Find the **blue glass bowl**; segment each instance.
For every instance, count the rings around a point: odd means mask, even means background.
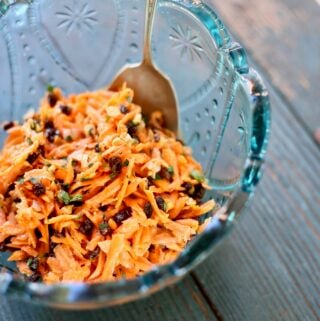
[[[145,296],[177,281],[209,255],[213,248],[230,229],[242,211],[260,179],[268,140],[270,125],[270,111],[268,94],[258,74],[248,66],[246,54],[240,45],[232,41],[226,28],[213,10],[199,1],[184,0],[176,1],[163,0],[158,3],[156,19],[152,39],[153,57],[158,67],[171,78],[176,89],[180,105],[180,129],[184,139],[193,149],[194,155],[202,164],[213,190],[206,197],[214,197],[219,205],[216,211],[209,213],[205,217],[212,217],[211,222],[203,233],[194,239],[174,263],[159,267],[133,280],[124,280],[103,284],[65,283],[50,285],[26,282],[14,271],[14,267],[3,268],[0,274],[0,294],[18,297],[31,302],[63,308],[76,309],[108,306],[125,302]],[[65,93],[78,92],[106,86],[124,65],[138,63],[142,57],[145,2],[141,0],[54,0],[40,0],[22,1],[6,0],[0,2],[0,80],[1,108],[0,121],[20,119],[29,108],[36,108],[48,84],[61,87]],[[5,253],[0,255],[0,264],[7,266]],[[1,141],[6,136],[2,132]]]

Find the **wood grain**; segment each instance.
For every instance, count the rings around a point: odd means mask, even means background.
[[[250,211],[246,213],[226,242],[220,246],[215,254],[196,271],[196,275],[202,286],[226,320],[320,320],[320,192],[320,182],[319,178],[320,168],[320,151],[276,93],[271,90],[271,96],[273,107],[273,128],[267,167],[262,183],[255,197]]]
[[[258,64],[262,67],[264,72],[283,95],[296,115],[300,118],[306,128],[312,133],[320,126],[320,38],[319,34],[320,26],[320,4],[315,0],[230,0],[226,1],[212,0],[207,0],[207,3],[213,4],[223,20]]]
[[[191,277],[188,277],[176,286],[164,290],[148,298],[121,306],[97,311],[86,311],[78,312],[62,311],[34,306],[27,306],[26,304],[16,301],[8,301],[1,298],[0,305],[0,321],[82,321],[161,321],[213,321],[217,320],[194,283]]]

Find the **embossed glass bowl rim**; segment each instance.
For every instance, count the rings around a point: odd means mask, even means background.
[[[208,6],[199,1],[179,0],[175,1],[161,0],[165,3],[182,6],[206,27],[217,47],[227,58],[240,78],[241,82],[245,83],[252,101],[252,128],[250,150],[244,167],[239,185],[230,200],[214,215],[206,229],[194,239],[175,261],[170,264],[156,267],[150,271],[134,279],[95,284],[79,283],[62,283],[50,285],[27,282],[7,272],[0,273],[0,294],[18,297],[30,302],[69,309],[93,308],[101,306],[109,306],[137,299],[160,289],[177,281],[208,256],[214,246],[230,229],[234,224],[235,219],[245,207],[262,175],[262,168],[268,143],[271,122],[269,97],[265,86],[258,73],[248,66],[248,60],[244,49],[237,43],[233,42],[230,35],[225,26],[214,11]],[[0,1],[0,18],[16,1]],[[26,0],[21,2],[30,3],[31,1]]]

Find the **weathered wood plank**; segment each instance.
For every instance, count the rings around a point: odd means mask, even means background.
[[[197,278],[226,320],[320,320],[320,194],[320,183],[319,179],[320,167],[320,150],[293,116],[276,93],[271,90],[271,97],[273,105],[273,125],[268,164],[262,183],[250,210],[238,224],[230,237],[219,248],[215,254],[196,271]]]
[[[105,321],[109,320],[116,321],[171,321],[192,321],[190,320],[212,321],[217,320],[194,283],[191,277],[188,277],[176,286],[164,290],[150,297],[134,303],[130,303],[122,306],[96,311],[85,311],[79,312],[61,311],[33,306],[29,306],[16,301],[9,301],[1,299],[0,304],[0,321],[58,321]]]
[[[217,0],[207,0],[208,3],[213,4],[223,19],[254,59],[264,70],[264,74],[268,76],[284,95],[290,104],[293,110],[303,121],[305,127],[309,128],[310,133],[314,133],[317,127],[320,127],[320,108],[319,104],[320,98],[320,39],[319,35],[320,25],[320,6],[319,1],[315,0],[238,0],[221,1]]]

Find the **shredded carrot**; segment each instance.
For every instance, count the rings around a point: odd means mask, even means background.
[[[143,117],[141,107],[133,103],[134,92],[124,85],[118,92],[102,90],[65,97],[57,87],[46,94],[38,111],[26,116],[23,124],[12,123],[0,155],[0,249],[12,252],[9,261],[16,261],[18,269],[31,281],[42,280],[47,283],[67,281],[102,282],[124,278],[133,278],[149,270],[154,266],[164,264],[174,260],[194,236],[204,229],[198,219],[215,208],[215,201],[201,202],[205,190],[209,188],[202,174],[201,167],[192,157],[191,149],[178,140],[173,133],[163,127],[161,112],[155,112],[147,122]]]

